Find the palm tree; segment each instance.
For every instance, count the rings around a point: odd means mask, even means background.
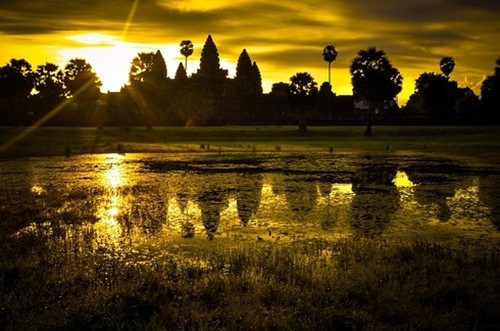
[[[455,65],[454,59],[451,57],[443,57],[440,62],[440,68],[443,74],[449,79],[449,76],[453,70]]]
[[[372,135],[371,121],[374,108],[382,109],[384,101],[392,100],[401,92],[403,78],[397,68],[393,67],[386,54],[383,50],[378,50],[374,47],[370,47],[366,50],[360,50],[357,57],[352,62],[349,69],[351,76],[351,81],[353,88],[353,94],[357,100],[363,100],[369,102],[368,117],[368,122],[365,135],[370,136]]]
[[[182,54],[185,58],[185,66],[184,66],[187,73],[187,58],[191,55],[193,54],[193,50],[194,48],[193,43],[189,40],[182,40],[180,44],[181,49],[180,50],[181,56]]]
[[[331,95],[332,91],[331,78],[331,62],[335,61],[338,53],[333,45],[328,45],[324,48],[323,53],[323,57],[324,61],[328,62],[328,89],[329,87],[328,96],[328,116],[330,116],[331,106]]]
[[[307,131],[307,124],[306,120],[308,116],[308,113],[314,102],[314,99],[318,93],[317,84],[312,76],[308,72],[297,73],[297,74],[290,78],[289,92],[289,100],[291,103],[292,109],[299,121],[299,131]]]
[[[440,62],[440,68],[442,72],[447,79],[446,94],[447,92],[447,114],[449,115],[450,112],[449,107],[449,89],[448,85],[449,81],[449,77],[454,68],[455,64],[454,59],[451,57],[443,57]]]
[[[331,87],[331,62],[335,61],[337,57],[337,53],[338,54],[334,46],[330,45],[328,45],[324,48],[323,53],[323,57],[324,61],[328,62],[328,82],[330,85]]]

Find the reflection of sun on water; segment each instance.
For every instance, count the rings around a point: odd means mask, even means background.
[[[108,187],[112,187],[114,188],[122,184],[121,171],[120,169],[116,168],[110,168],[106,173],[106,177],[107,183],[105,183]]]
[[[46,190],[41,187],[37,185],[35,185],[31,188],[31,192],[37,195],[42,195],[45,191]]]
[[[407,175],[406,172],[402,171],[398,171],[394,179],[393,180],[394,185],[399,188],[408,187],[413,187],[414,185],[414,183],[410,181],[410,180]]]
[[[118,215],[119,211],[117,207],[113,207],[109,209],[109,215],[113,217],[117,215]]]
[[[94,226],[94,227],[99,239],[110,244],[116,244],[119,240],[122,234],[122,228],[117,220],[124,203],[123,199],[118,188],[126,183],[122,170],[122,165],[121,161],[124,156],[118,155],[101,155],[100,157],[107,167],[102,176],[101,185],[105,187],[108,193],[104,196],[100,207],[97,212],[96,216],[100,219]]]
[[[397,189],[400,195],[400,199],[401,201],[405,200],[410,199],[413,193],[413,188],[415,185],[409,178],[405,171],[398,171],[395,177],[392,182],[393,182]]]

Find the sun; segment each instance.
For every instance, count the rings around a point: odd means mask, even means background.
[[[105,93],[108,91],[117,91],[128,82],[128,74],[130,67],[130,63],[133,58],[138,52],[135,45],[121,41],[118,37],[99,33],[89,33],[76,35],[67,36],[66,39],[78,42],[75,47],[61,49],[59,52],[59,61],[63,67],[71,59],[78,58],[82,58],[92,65],[93,70],[101,80],[102,84],[101,91]]]

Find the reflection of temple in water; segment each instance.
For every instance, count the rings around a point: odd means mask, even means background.
[[[262,174],[254,174],[250,175],[246,174],[237,174],[237,179],[235,184],[237,207],[238,215],[243,225],[246,226],[252,217],[257,213],[261,200],[263,184]]]
[[[5,200],[9,207],[3,217],[12,217],[11,210],[32,222],[13,227],[12,235],[35,232],[49,234],[54,241],[69,243],[73,241],[83,250],[94,250],[100,246],[118,247],[127,244],[141,245],[153,238],[160,242],[167,242],[172,238],[223,238],[247,236],[254,241],[258,236],[267,240],[277,240],[282,232],[289,236],[332,237],[340,235],[391,236],[424,232],[447,231],[460,234],[493,233],[500,228],[500,176],[494,171],[482,173],[448,164],[443,169],[438,163],[429,165],[408,163],[401,167],[395,163],[366,160],[353,166],[340,177],[326,171],[312,174],[306,171],[238,172],[209,172],[169,171],[162,173],[149,173],[144,177],[134,175],[126,156],[116,155],[89,156],[81,176],[87,179],[57,186],[53,185],[54,171],[32,166],[21,168],[31,174],[19,182],[18,194],[24,197],[25,206],[10,200]],[[75,173],[56,173],[64,179],[74,178]],[[14,193],[4,190],[7,196]]]

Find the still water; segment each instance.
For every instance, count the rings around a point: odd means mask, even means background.
[[[354,235],[381,238],[397,238],[449,236],[498,237],[500,225],[500,170],[492,166],[468,164],[448,159],[431,159],[406,155],[381,156],[320,154],[316,155],[194,155],[186,154],[174,155],[142,154],[128,155],[109,154],[56,158],[58,157],[0,160],[0,222],[3,240],[22,241],[27,238],[43,240],[52,248],[84,253],[88,251],[125,251],[132,253],[146,250],[151,254],[159,253],[166,247],[185,245],[204,245],[214,242],[233,245],[244,242],[270,242],[281,244],[316,238],[330,239]]]

